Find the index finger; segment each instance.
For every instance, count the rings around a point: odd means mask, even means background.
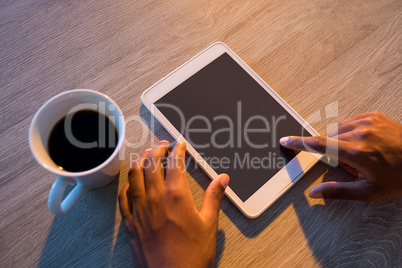
[[[338,159],[346,163],[350,163],[351,157],[351,149],[349,143],[341,140],[319,136],[308,137],[292,136],[280,138],[280,144],[287,148],[306,151],[312,153],[318,153],[336,159]]]

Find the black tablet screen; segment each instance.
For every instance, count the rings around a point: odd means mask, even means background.
[[[293,135],[311,135],[278,103],[240,66],[226,53],[219,57],[157,101],[155,105],[196,150],[203,156],[206,161],[218,174],[227,173],[231,178],[229,186],[237,195],[244,202],[282,168],[296,154],[291,151],[281,149],[279,145],[279,139],[284,136]]]

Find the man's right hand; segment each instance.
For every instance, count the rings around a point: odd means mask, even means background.
[[[320,136],[310,137],[297,137],[295,136],[285,137],[280,140],[281,145],[291,149],[308,151],[323,154],[338,159],[340,164],[344,169],[358,177],[357,181],[349,182],[327,182],[319,184],[312,189],[309,194],[311,198],[327,198],[372,201],[402,196],[402,125],[398,123],[381,113],[377,112],[370,112],[357,115],[344,120],[339,125],[337,129],[329,133],[328,138]]]

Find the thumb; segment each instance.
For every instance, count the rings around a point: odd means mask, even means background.
[[[201,213],[206,221],[217,221],[219,213],[221,201],[226,188],[229,183],[229,176],[226,174],[221,174],[211,182],[206,191],[201,209]]]
[[[310,190],[309,195],[312,198],[319,198],[340,199],[355,200],[370,201],[374,200],[374,195],[377,191],[378,187],[375,183],[362,179],[364,180],[360,180],[352,182],[328,182],[322,183],[314,187]]]

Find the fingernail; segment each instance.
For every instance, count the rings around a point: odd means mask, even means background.
[[[180,141],[179,144],[181,146],[182,146],[186,145],[184,141]]]
[[[311,191],[309,194],[310,197],[313,198],[323,198],[323,194],[321,192]]]
[[[147,153],[149,153],[152,149],[153,148],[149,148],[147,149],[140,155],[143,156]]]
[[[168,143],[168,141],[166,140],[162,140],[158,143],[162,144],[160,143]]]
[[[288,143],[289,137],[282,137],[279,142],[280,142],[281,145],[286,145],[287,141]]]
[[[223,187],[226,189],[227,185],[228,187],[229,181],[229,176],[226,174],[221,174],[220,177],[220,181]]]

